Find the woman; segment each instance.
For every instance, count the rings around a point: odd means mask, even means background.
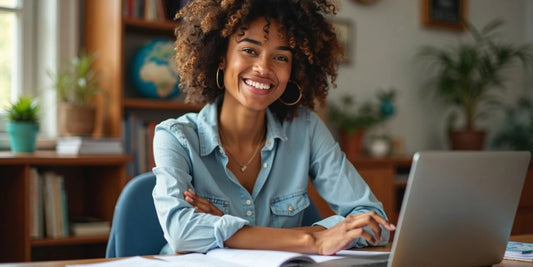
[[[338,59],[343,55],[331,25],[323,16],[336,13],[336,8],[330,1],[292,0],[194,0],[177,14],[181,21],[176,33],[177,64],[187,101],[207,105],[197,114],[187,114],[177,119],[166,120],[157,126],[154,142],[156,185],[153,194],[157,213],[168,243],[163,252],[170,253],[189,251],[204,252],[217,247],[282,250],[330,255],[348,247],[388,242],[388,231],[395,229],[386,219],[381,205],[341,151],[324,124],[311,110],[316,100],[324,103],[330,81],[334,85]],[[301,227],[303,211],[310,203],[306,190],[308,177],[321,195],[338,215],[321,220],[308,227]]]

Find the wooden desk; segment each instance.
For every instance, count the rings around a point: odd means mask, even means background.
[[[70,264],[85,264],[112,261],[120,258],[111,258],[109,259],[90,259],[78,260],[56,261],[39,262],[17,263],[0,264],[0,267],[63,267]],[[533,266],[533,263],[516,261],[505,260],[500,263],[492,266],[499,267],[518,267]],[[511,236],[510,241],[528,242],[533,242],[533,234],[529,235]],[[385,247],[381,247],[367,248],[363,250],[371,251],[390,251],[391,245],[390,243]]]

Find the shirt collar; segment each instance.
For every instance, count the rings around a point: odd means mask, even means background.
[[[211,153],[216,147],[221,147],[218,126],[218,106],[222,100],[222,97],[220,97],[212,103],[206,104],[199,113],[197,122],[200,150],[200,155],[205,156]],[[288,139],[280,121],[274,115],[268,108],[266,112],[267,133],[265,147],[266,150],[272,150],[276,139],[280,139],[281,141],[285,141]]]

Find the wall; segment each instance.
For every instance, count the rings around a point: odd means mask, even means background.
[[[467,34],[438,29],[422,28],[420,20],[420,0],[381,0],[372,5],[362,5],[350,0],[341,0],[338,18],[350,20],[352,25],[352,42],[350,64],[341,66],[337,80],[338,88],[331,91],[330,100],[336,99],[345,92],[353,93],[362,100],[372,98],[379,87],[386,88],[393,86],[399,91],[396,100],[398,113],[387,123],[386,128],[403,141],[406,153],[411,154],[418,150],[441,149],[447,148],[447,143],[444,137],[444,118],[447,111],[436,106],[434,99],[424,94],[424,84],[427,80],[427,72],[415,60],[415,55],[421,45],[434,45],[443,46],[456,43],[460,40],[470,40]],[[469,0],[468,5],[468,19],[479,28],[492,19],[498,17],[506,20],[501,34],[506,40],[517,43],[532,42],[531,29],[533,10],[533,4],[525,0]],[[526,78],[522,70],[514,70],[506,90],[509,101],[524,92]],[[494,130],[502,122],[502,116],[495,115],[490,120],[483,122],[481,126]]]

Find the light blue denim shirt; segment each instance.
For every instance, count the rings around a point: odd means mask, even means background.
[[[167,253],[191,251],[204,252],[217,247],[224,247],[223,242],[245,225],[287,228],[302,226],[303,210],[311,203],[307,193],[307,185],[309,177],[319,194],[325,199],[336,214],[314,224],[329,228],[340,222],[349,214],[356,214],[374,211],[385,217],[382,206],[341,150],[325,125],[316,114],[305,108],[299,109],[297,116],[290,121],[280,122],[267,108],[266,117],[267,129],[266,142],[261,151],[261,168],[251,194],[243,187],[227,167],[228,157],[221,144],[218,132],[217,103],[207,105],[198,113],[190,113],[175,119],[169,119],[160,123],[156,128],[154,143],[155,167],[153,171],[157,177],[153,195],[158,217],[168,244]],[[191,187],[198,195],[209,200],[225,213],[222,217],[198,212],[184,200],[183,192]],[[358,238],[351,245],[359,247],[368,245],[365,240]],[[384,228],[382,244],[387,242],[389,234]]]

